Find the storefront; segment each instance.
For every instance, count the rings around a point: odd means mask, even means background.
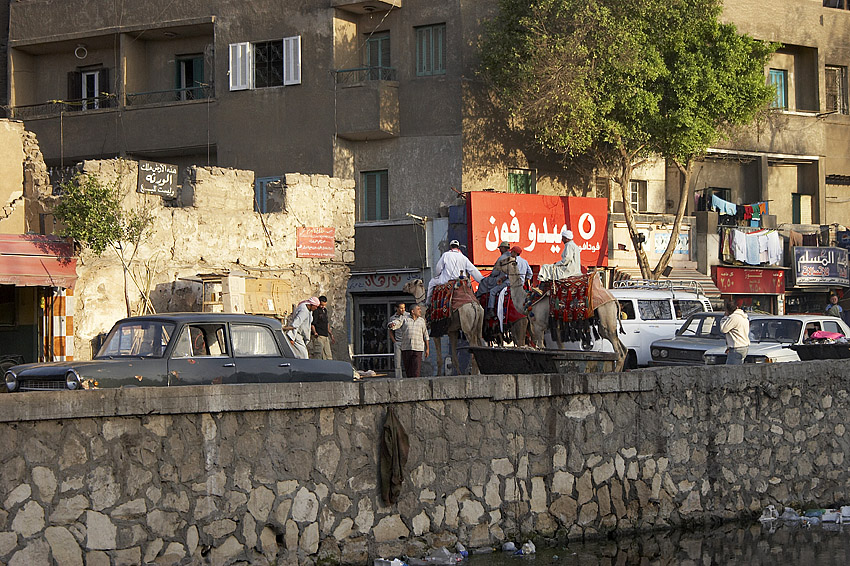
[[[72,244],[53,236],[23,235],[0,235],[0,364],[16,361],[31,362],[73,360],[73,325],[74,303],[72,288],[76,279],[76,260],[72,255],[73,251]]]
[[[850,302],[850,294],[846,293],[850,285],[850,270],[848,270],[848,250],[840,247],[797,246],[792,248],[794,262],[791,271],[792,278],[786,291],[787,313],[823,313],[829,301],[830,294],[834,293],[838,295],[843,306]]]
[[[745,310],[781,315],[786,313],[785,300],[785,268],[765,268],[716,265],[712,267],[712,278],[716,286],[720,291],[724,300],[730,298]]]
[[[397,303],[403,301],[408,304],[413,302],[413,297],[403,291],[404,285],[411,281],[422,278],[422,272],[417,270],[382,273],[352,273],[348,285],[348,292],[351,299],[352,341],[353,351],[352,362],[358,370],[373,370],[380,373],[394,373],[394,360],[392,343],[387,329],[387,325]]]

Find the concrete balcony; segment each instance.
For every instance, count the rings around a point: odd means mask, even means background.
[[[395,137],[399,135],[399,118],[398,83],[395,79],[395,69],[383,68],[361,68],[337,71],[337,110],[338,134],[341,138],[357,141],[384,139]]]
[[[367,14],[375,12],[384,12],[396,8],[401,8],[402,0],[331,0],[331,7],[338,8],[352,13],[361,14]]]

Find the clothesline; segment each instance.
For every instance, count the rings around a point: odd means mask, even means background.
[[[711,210],[718,210],[721,215],[733,216],[738,220],[745,221],[749,221],[751,226],[756,227],[761,226],[761,217],[768,213],[768,206],[767,201],[762,201],[751,204],[737,205],[712,194],[711,201]]]
[[[723,260],[730,262],[735,261],[751,265],[783,265],[783,247],[779,232],[775,230],[762,229],[748,233],[734,228],[725,228],[721,238],[721,255]]]

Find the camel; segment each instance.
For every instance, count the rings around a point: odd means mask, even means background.
[[[452,312],[451,318],[447,332],[450,340],[452,365],[454,374],[458,371],[457,344],[460,330],[462,330],[471,346],[483,346],[482,335],[482,329],[484,317],[484,310],[477,302],[465,304]],[[426,290],[422,280],[416,279],[405,284],[403,291],[414,296],[417,303],[425,304]],[[437,371],[439,375],[443,375],[443,360],[440,337],[434,338],[436,356],[439,361]],[[473,356],[471,356],[471,372],[476,374],[480,372]]]
[[[516,308],[530,319],[530,330],[532,339],[538,347],[543,347],[544,334],[549,322],[549,300],[540,300],[528,309],[525,305],[526,293],[516,267],[516,259],[511,257],[500,261],[497,265],[509,277],[512,299]],[[622,371],[627,355],[627,350],[618,337],[619,321],[619,305],[616,299],[603,304],[596,308],[595,313],[599,320],[598,330],[601,338],[609,340],[617,357],[614,371]],[[564,348],[559,335],[557,339],[559,349]]]

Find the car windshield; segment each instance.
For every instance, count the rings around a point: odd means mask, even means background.
[[[677,336],[683,336],[713,339],[725,339],[719,328],[719,317],[715,316],[692,316],[689,320],[684,323],[680,329],[676,332]]]
[[[115,325],[107,337],[96,358],[104,358],[125,356],[161,358],[164,354],[168,342],[174,331],[175,324],[155,321],[133,321]]]
[[[791,319],[760,319],[760,320],[750,320],[750,338],[752,342],[775,342],[792,344],[797,343],[801,335],[802,321]]]

